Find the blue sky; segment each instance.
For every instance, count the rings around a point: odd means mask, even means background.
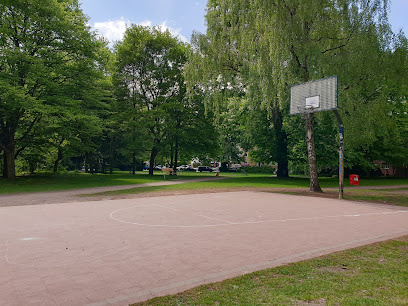
[[[126,26],[132,23],[152,26],[157,25],[164,29],[168,29],[175,35],[184,41],[189,41],[192,33],[194,30],[205,33],[205,24],[204,17],[207,0],[114,0],[80,0],[84,13],[90,17],[90,25],[110,41],[120,40],[123,36]],[[408,0],[391,0],[391,10],[389,18],[395,32],[402,28],[407,36],[408,34]]]

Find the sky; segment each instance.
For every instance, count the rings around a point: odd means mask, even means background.
[[[83,11],[90,18],[89,23],[92,28],[111,42],[117,41],[122,39],[127,25],[134,24],[153,26],[159,26],[163,29],[167,29],[181,40],[186,42],[190,41],[191,35],[194,30],[205,34],[206,28],[204,18],[207,0],[103,0],[80,0]],[[407,36],[408,34],[408,0],[391,0],[391,9],[389,19],[394,32],[398,32],[401,28]]]

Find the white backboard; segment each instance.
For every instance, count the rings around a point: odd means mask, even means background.
[[[337,76],[335,76],[326,78],[301,84],[291,86],[290,114],[294,115],[303,113],[312,112],[324,111],[337,109]]]

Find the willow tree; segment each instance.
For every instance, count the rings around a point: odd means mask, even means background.
[[[341,0],[337,1],[327,0],[318,1],[296,0],[240,0],[236,1],[226,0],[209,0],[207,7],[207,18],[208,29],[206,35],[196,35],[193,40],[198,47],[192,62],[202,62],[203,66],[196,64],[192,67],[202,67],[206,78],[215,82],[220,75],[234,75],[237,84],[245,88],[244,92],[262,109],[267,110],[276,134],[277,159],[284,165],[287,156],[285,120],[287,114],[289,85],[310,81],[337,73],[330,64],[337,63],[338,53],[348,51],[353,43],[357,43],[363,33],[370,27],[378,28],[387,24],[386,16],[388,0],[369,1],[365,0]],[[306,140],[308,152],[308,167],[310,179],[310,191],[320,192],[313,132],[314,114],[307,114],[305,119],[307,134]],[[191,73],[197,81],[203,75]],[[343,56],[341,65],[347,65],[347,59]],[[215,67],[214,72],[209,71]]]
[[[277,85],[277,79],[272,77],[271,67],[269,56],[268,42],[263,39],[262,31],[256,27],[256,11],[250,1],[208,1],[206,18],[208,27],[206,34],[194,33],[192,39],[192,51],[186,71],[188,83],[192,88],[200,88],[207,97],[207,107],[211,107],[215,114],[215,118],[221,134],[229,133],[226,127],[226,119],[232,111],[231,106],[237,104],[237,98],[243,98],[242,105],[246,105],[246,111],[265,112],[267,116],[268,125],[274,128],[269,141],[274,142],[271,158],[278,163],[278,177],[288,177],[288,163],[287,140],[286,132],[283,127],[283,116],[281,106],[282,97],[278,96]],[[233,138],[240,143],[227,144],[223,146],[231,149],[233,145],[241,147],[245,146],[246,139]],[[252,143],[258,147],[266,147],[262,144]],[[225,138],[228,142],[230,138],[226,134]],[[258,137],[253,139],[262,139]]]

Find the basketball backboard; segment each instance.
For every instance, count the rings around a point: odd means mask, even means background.
[[[291,90],[290,113],[291,115],[323,111],[333,110],[337,109],[337,76],[333,76],[326,78],[291,86]]]

